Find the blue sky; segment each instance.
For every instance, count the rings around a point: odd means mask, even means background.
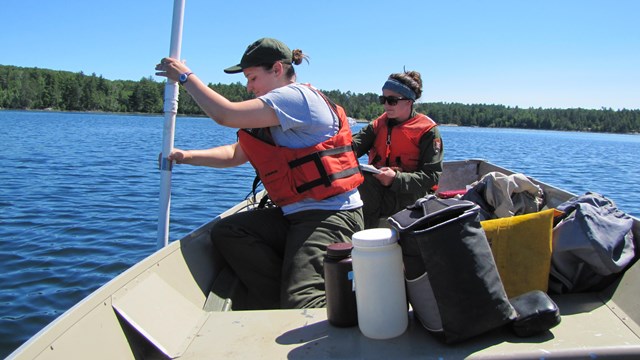
[[[237,63],[247,45],[261,37],[274,37],[310,55],[310,63],[296,67],[299,82],[308,82],[321,89],[379,93],[388,74],[406,69],[421,71],[424,83],[423,101],[498,104],[523,107],[640,109],[640,1],[631,0],[433,1],[424,0],[380,1],[318,0],[242,1],[186,0],[185,18],[181,58],[206,82],[219,83],[245,82],[243,75],[225,75],[221,69]],[[5,0],[0,3],[3,29],[0,33],[0,64],[98,74],[110,80],[123,79],[137,80],[154,75],[154,66],[169,50],[173,0]]]

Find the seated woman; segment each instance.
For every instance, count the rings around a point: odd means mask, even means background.
[[[422,82],[420,73],[413,71],[391,74],[383,86],[383,94],[379,99],[385,111],[381,116],[370,123],[353,137],[353,145],[358,157],[368,153],[369,163],[381,171],[376,174],[365,171],[365,181],[358,188],[364,204],[363,208],[365,228],[377,227],[380,217],[389,217],[429,193],[435,192],[442,171],[443,147],[441,136],[436,123],[426,115],[416,112],[413,105],[422,95]]]

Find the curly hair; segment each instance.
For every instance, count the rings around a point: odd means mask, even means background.
[[[412,89],[416,95],[416,100],[420,98],[422,94],[422,81],[420,73],[416,71],[406,71],[402,73],[395,73],[390,75],[389,77],[395,79]]]

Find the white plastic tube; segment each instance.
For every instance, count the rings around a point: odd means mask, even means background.
[[[168,79],[165,86],[164,105],[164,118],[162,156],[160,163],[161,179],[159,205],[158,234],[157,239],[157,249],[162,248],[168,244],[170,213],[171,191],[171,175],[172,165],[167,159],[173,148],[174,141],[175,121],[178,108],[178,97],[179,91],[177,82]],[[177,59],[180,59],[185,0],[174,0],[172,26],[169,57]]]

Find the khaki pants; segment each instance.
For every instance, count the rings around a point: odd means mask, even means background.
[[[326,306],[323,262],[327,246],[339,242],[351,242],[351,237],[354,233],[363,229],[363,218],[361,209],[345,211],[312,210],[295,213],[285,217],[279,208],[270,208],[234,214],[217,222],[212,229],[211,238],[215,249],[235,273],[246,290],[241,299],[232,299],[232,302],[242,308],[259,309],[288,308],[314,308]]]

